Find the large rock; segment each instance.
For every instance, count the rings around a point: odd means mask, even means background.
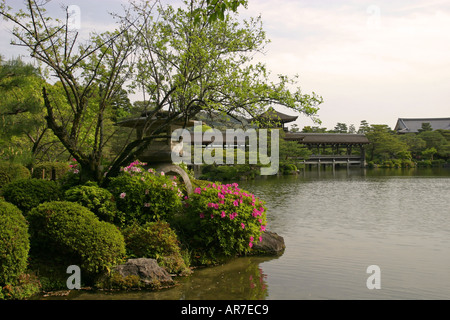
[[[262,235],[262,241],[254,244],[253,249],[254,253],[261,255],[281,255],[284,251],[286,247],[285,245],[284,238],[275,233],[269,231],[265,231]]]
[[[168,272],[164,268],[160,267],[155,259],[141,258],[136,259],[129,259],[125,264],[119,265],[115,268],[115,272],[124,278],[131,277],[139,277],[140,281],[140,286],[146,288],[158,288],[170,286],[174,285],[174,281]]]

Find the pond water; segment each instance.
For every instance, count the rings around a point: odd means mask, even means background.
[[[257,299],[277,300],[380,299],[450,299],[450,169],[420,170],[386,170],[345,169],[341,170],[309,171],[297,176],[275,177],[240,183],[240,187],[256,194],[267,202],[268,229],[284,237],[287,250],[278,258],[249,257],[236,259],[227,264],[211,268],[197,269],[193,275],[178,279],[177,287],[156,292],[133,292],[109,294],[80,292],[71,294],[70,299],[182,300]],[[367,268],[373,265],[379,266],[378,278],[381,289],[368,289],[367,280],[373,274],[367,272]]]

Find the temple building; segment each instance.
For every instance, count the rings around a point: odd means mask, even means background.
[[[450,118],[399,118],[396,125],[394,129],[397,133],[401,134],[410,133],[418,133],[421,128],[423,124],[429,124],[433,130],[443,129],[444,130],[450,130]]]

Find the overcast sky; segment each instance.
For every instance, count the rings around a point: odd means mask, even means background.
[[[339,122],[353,124],[358,128],[362,119],[372,124],[386,124],[394,128],[397,118],[450,117],[450,0],[422,0],[370,1],[362,0],[340,1],[270,0],[249,0],[248,10],[240,9],[243,15],[261,15],[267,35],[271,42],[267,47],[266,54],[257,58],[265,63],[273,74],[299,75],[299,83],[304,93],[316,92],[325,99],[318,114],[323,126],[331,130]],[[114,24],[108,12],[120,12],[122,0],[53,0],[51,5],[57,9],[60,3],[79,5],[81,12],[81,31],[88,32],[93,30],[102,31]],[[8,45],[11,38],[5,21],[0,21],[0,53],[7,58],[19,55],[21,51]],[[306,125],[316,125],[309,119],[301,115],[296,122],[300,128]],[[23,1],[9,0],[9,5],[16,6]],[[283,113],[296,114],[279,108]]]

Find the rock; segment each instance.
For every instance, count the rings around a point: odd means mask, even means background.
[[[261,255],[263,254],[272,255],[281,255],[284,251],[286,246],[285,245],[284,238],[275,233],[269,231],[265,231],[262,235],[262,241],[254,244],[253,249],[254,252]]]
[[[136,259],[130,259],[124,264],[116,266],[115,271],[117,274],[124,278],[137,277],[140,279],[140,287],[148,288],[152,288],[152,289],[170,286],[174,285],[174,281],[168,272],[164,268],[160,267],[155,259],[141,258]]]

